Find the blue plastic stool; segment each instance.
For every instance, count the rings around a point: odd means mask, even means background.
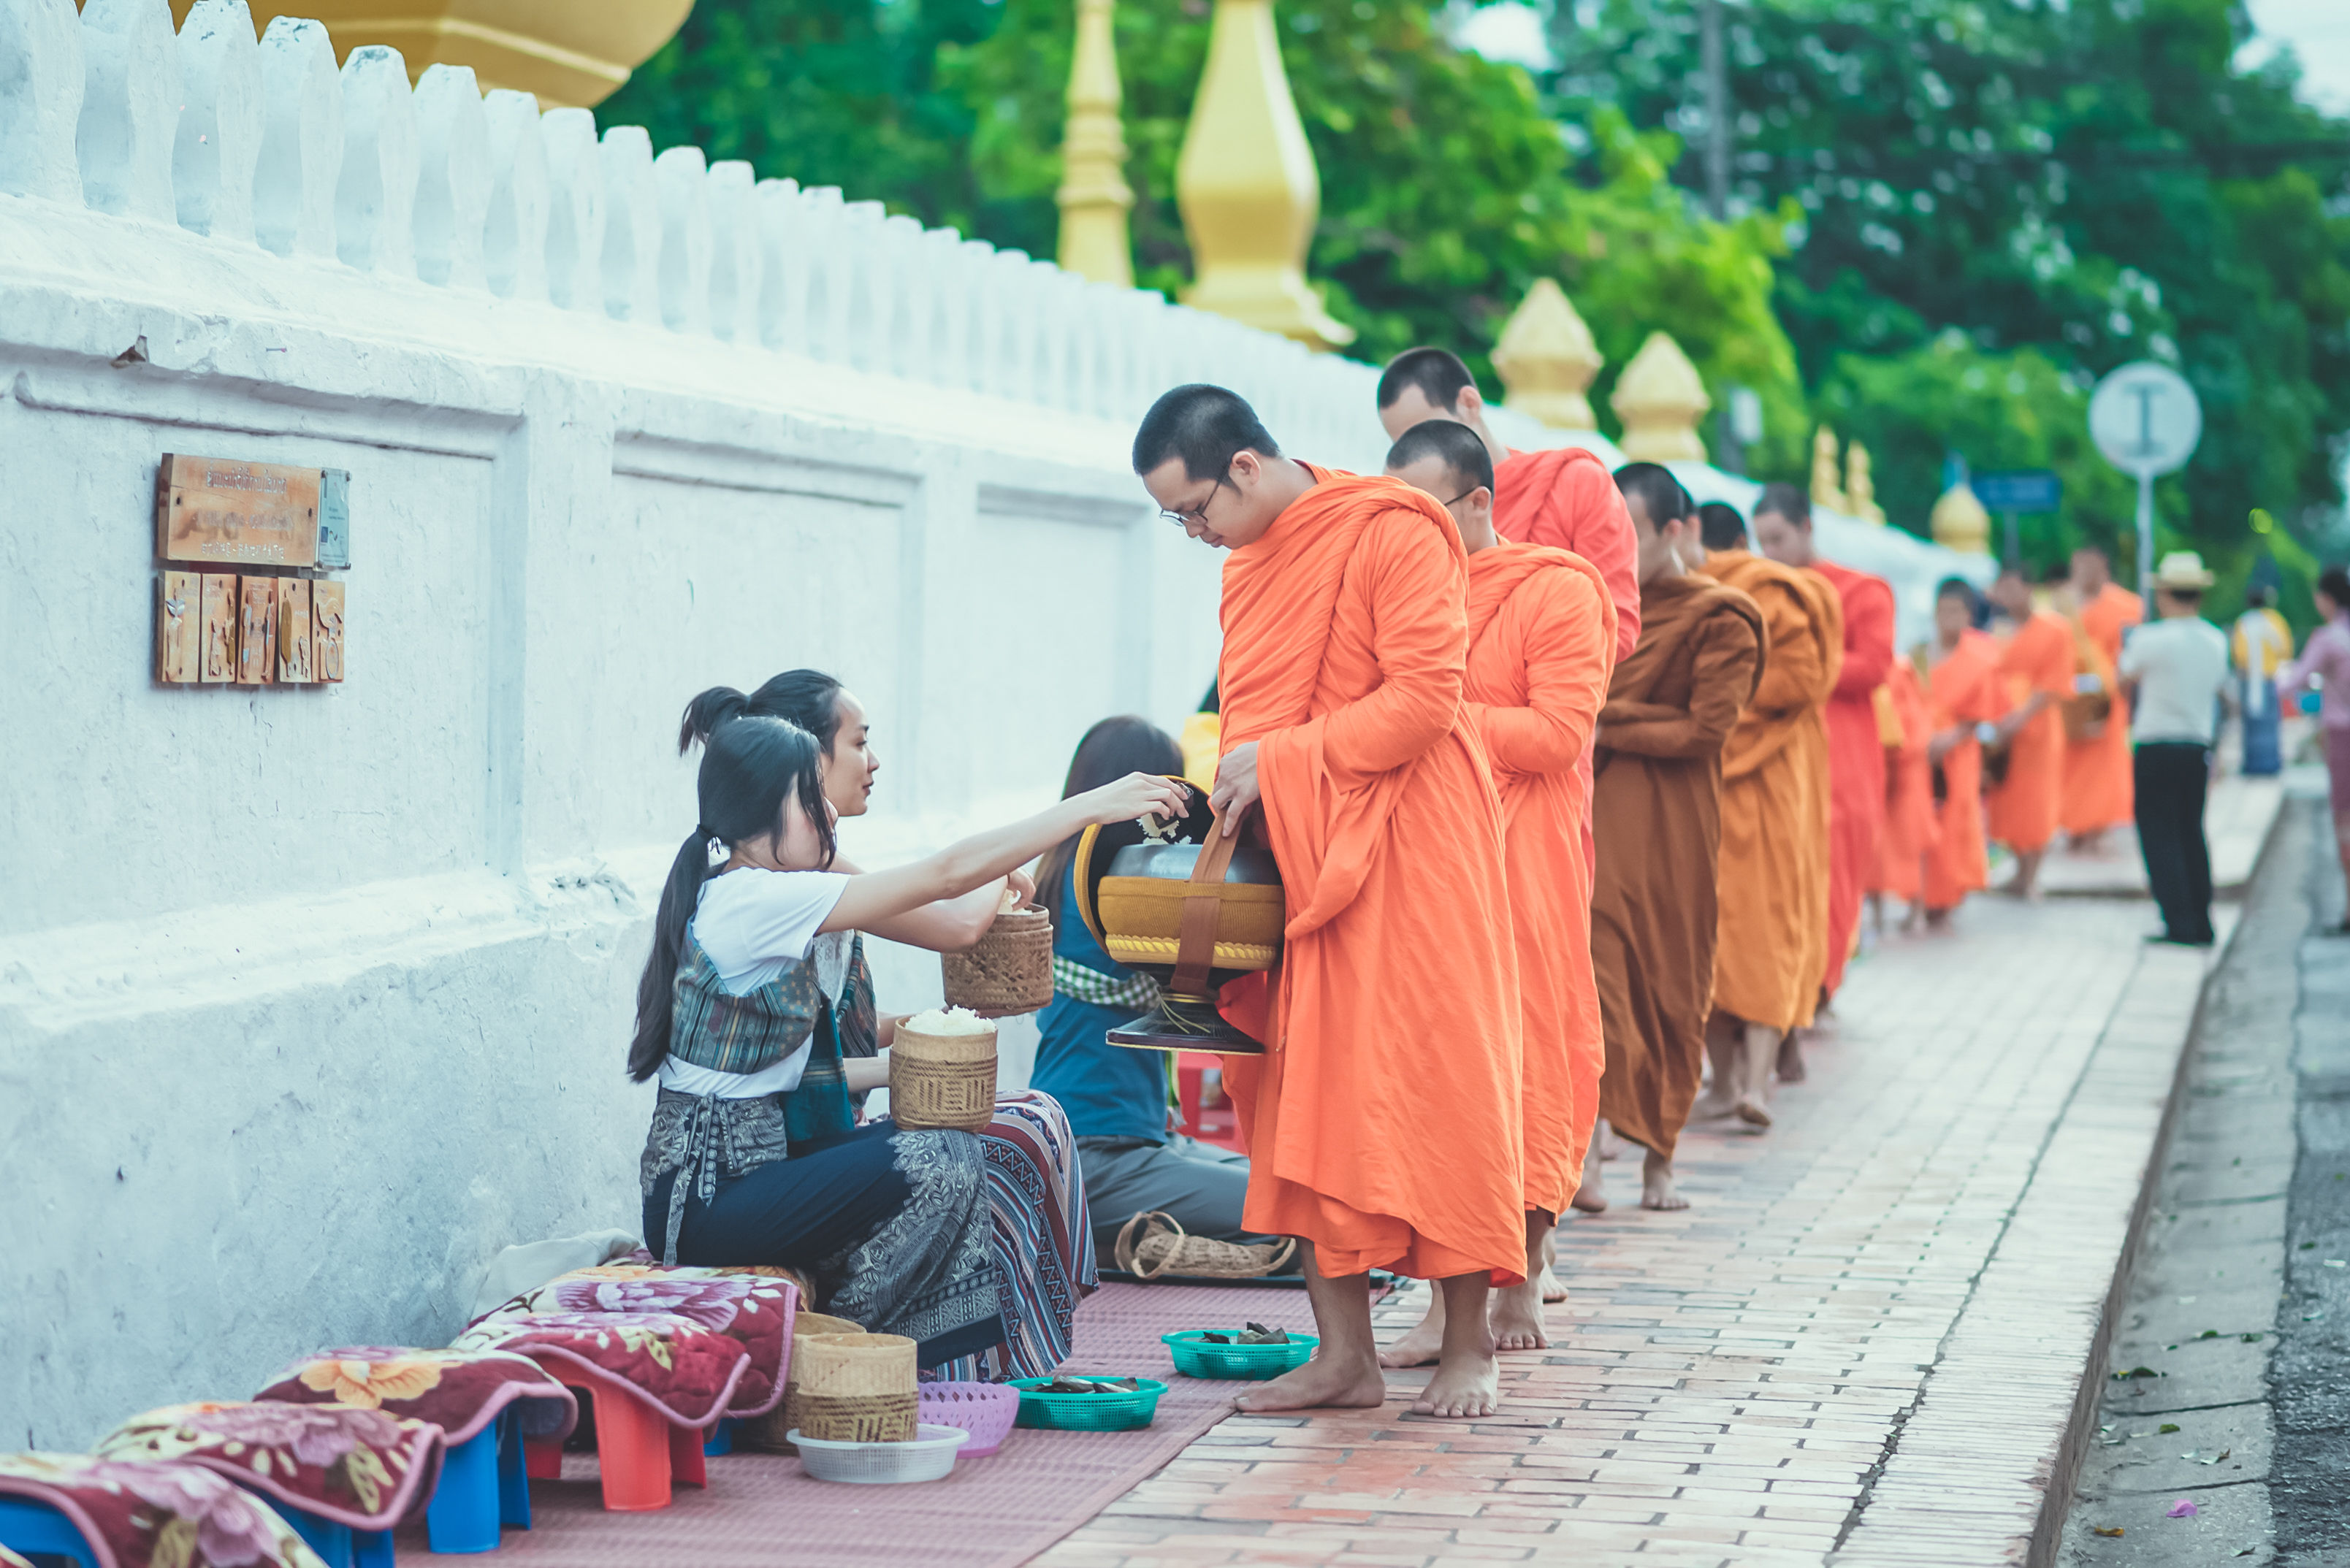
[[[729,1456],[733,1451],[734,1434],[737,1423],[734,1417],[723,1417],[712,1427],[703,1444],[702,1451],[705,1457]]]
[[[358,1532],[340,1522],[270,1500],[265,1500],[329,1568],[390,1568],[394,1561],[391,1532]]]
[[[438,1555],[491,1552],[499,1547],[502,1523],[529,1529],[531,1521],[527,1481],[525,1473],[519,1408],[511,1406],[490,1425],[463,1443],[446,1449],[439,1481],[426,1511],[430,1549]]]
[[[47,1504],[15,1497],[0,1497],[0,1544],[46,1567],[42,1560],[62,1561],[78,1568],[97,1568],[96,1554],[78,1531],[61,1511]]]

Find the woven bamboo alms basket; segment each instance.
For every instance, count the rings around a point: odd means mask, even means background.
[[[784,1397],[768,1414],[743,1421],[737,1427],[736,1444],[761,1451],[787,1454],[797,1453],[796,1446],[788,1441],[787,1433],[799,1425],[798,1387],[802,1361],[799,1346],[805,1337],[821,1334],[861,1334],[863,1326],[847,1319],[803,1311],[795,1319],[793,1353],[787,1367]]]
[[[798,1429],[809,1438],[836,1442],[901,1442],[914,1438],[917,1422],[917,1342],[903,1335],[856,1334],[795,1335],[794,1362],[797,1380]]]
[[[997,1061],[997,1035],[992,1028],[983,1033],[932,1034],[914,1025],[914,1019],[900,1020],[890,1052],[889,1077],[890,1116],[901,1128],[983,1131],[992,1123],[994,1108]]]
[[[1055,935],[1048,913],[1040,908],[999,912],[986,934],[971,950],[941,955],[945,1002],[990,1019],[1035,1012],[1049,1003],[1053,993],[1051,960]]]

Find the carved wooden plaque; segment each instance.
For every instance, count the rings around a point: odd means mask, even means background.
[[[157,503],[158,554],[166,561],[307,566],[317,563],[321,470],[168,454],[159,469]]]
[[[344,619],[347,585],[337,581],[318,581],[310,584],[313,608],[312,666],[317,680],[338,683],[344,680]]]
[[[312,651],[312,584],[308,580],[297,578],[277,578],[276,680],[281,683],[308,683],[314,680]]]
[[[205,574],[201,578],[202,617],[200,662],[200,680],[204,683],[229,683],[237,680],[237,624],[238,580],[234,576]]]
[[[247,576],[240,578],[240,601],[238,623],[238,685],[273,684],[276,660],[276,587],[279,578]]]
[[[202,611],[200,574],[168,570],[161,575],[157,627],[156,680],[169,683],[195,683],[198,679]]]

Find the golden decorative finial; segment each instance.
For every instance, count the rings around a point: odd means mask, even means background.
[[[1127,153],[1120,119],[1121,95],[1113,32],[1114,0],[1077,0],[1075,47],[1066,97],[1067,112],[1063,150],[1064,178],[1055,196],[1062,213],[1057,260],[1063,268],[1097,281],[1130,288],[1133,281],[1128,217],[1134,196],[1121,171]]]
[[[1669,335],[1654,330],[1622,373],[1610,400],[1624,427],[1617,444],[1628,460],[1652,462],[1706,461],[1707,452],[1695,426],[1711,405],[1696,368]]]
[[[1930,514],[1930,530],[1936,542],[1956,551],[1968,554],[1987,554],[1991,530],[1991,517],[1966,481],[1961,481],[1946,492],[1936,503]]]
[[[1837,479],[1838,441],[1830,427],[1822,424],[1815,432],[1808,496],[1814,505],[1841,514],[1850,514],[1851,509]]]
[[[1536,279],[1521,305],[1505,324],[1491,358],[1507,390],[1508,405],[1553,428],[1583,431],[1596,429],[1596,421],[1585,393],[1605,361],[1586,323],[1555,281],[1545,277]]]
[[[1176,171],[1178,200],[1193,255],[1196,280],[1182,295],[1183,303],[1326,349],[1351,342],[1354,332],[1330,317],[1305,279],[1304,264],[1319,208],[1318,175],[1281,62],[1270,0],[1216,0],[1208,57]]]
[[[1865,522],[1882,525],[1887,521],[1883,509],[1875,502],[1871,460],[1866,448],[1856,440],[1846,445],[1845,496],[1848,504],[1848,514]]]

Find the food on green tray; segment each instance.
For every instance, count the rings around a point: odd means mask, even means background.
[[[1105,1379],[1063,1376],[1027,1390],[1034,1393],[1060,1395],[1118,1394],[1138,1392],[1141,1389],[1139,1380],[1131,1376],[1121,1379]]]
[[[1251,1345],[1285,1345],[1292,1342],[1285,1330],[1273,1329],[1253,1321],[1247,1324],[1245,1331],[1236,1334],[1211,1331],[1201,1334],[1201,1342],[1210,1344]]]

